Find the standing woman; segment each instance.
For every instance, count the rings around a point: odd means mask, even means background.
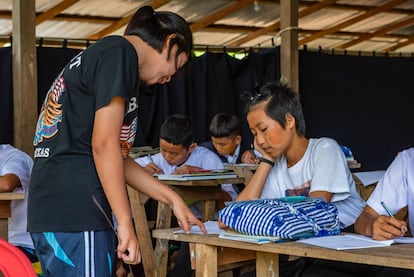
[[[114,263],[116,255],[126,263],[135,264],[141,259],[136,235],[134,231],[126,188],[126,183],[155,199],[171,206],[182,228],[188,232],[190,225],[197,224],[205,231],[204,226],[190,211],[178,195],[151,176],[128,156],[129,150],[133,144],[138,122],[138,94],[142,85],[165,84],[189,62],[192,49],[192,35],[186,21],[176,14],[169,12],[156,12],[149,6],[144,6],[137,11],[129,23],[123,36],[110,36],[102,39],[72,59],[59,74],[49,90],[40,113],[34,138],[34,164],[30,186],[28,214],[28,229],[32,236],[45,276],[114,276]],[[113,212],[117,222],[117,235],[112,229],[110,219]]]

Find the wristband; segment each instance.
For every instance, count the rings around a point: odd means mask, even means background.
[[[274,165],[276,163],[268,159],[261,157],[259,157],[259,162],[261,163],[263,162],[268,164],[271,165],[272,168]]]

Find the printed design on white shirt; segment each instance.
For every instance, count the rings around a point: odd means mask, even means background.
[[[303,184],[294,188],[295,189],[286,189],[285,192],[285,196],[304,196],[308,197],[310,192],[311,185],[311,181],[308,181]]]

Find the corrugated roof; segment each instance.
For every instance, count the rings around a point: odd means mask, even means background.
[[[38,38],[52,39],[85,40],[93,41],[111,34],[122,34],[126,19],[138,8],[144,5],[152,5],[159,10],[168,10],[178,13],[190,23],[194,34],[194,44],[204,46],[250,47],[279,45],[278,34],[280,30],[279,18],[280,8],[280,1],[229,0],[157,0],[153,1],[137,0],[35,0],[37,17],[36,34]],[[309,48],[338,49],[353,51],[394,51],[408,53],[414,52],[414,0],[321,0],[317,1],[301,0],[299,4],[299,46],[305,45]],[[0,5],[0,45],[8,41],[12,31],[12,0],[1,0]]]

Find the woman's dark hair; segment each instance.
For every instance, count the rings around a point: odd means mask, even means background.
[[[288,114],[292,115],[295,119],[296,123],[296,129],[299,134],[305,136],[306,128],[304,117],[298,93],[286,85],[282,85],[275,83],[267,83],[261,87],[257,87],[254,94],[247,92],[243,93],[241,97],[247,101],[245,110],[246,114],[251,111],[259,105],[264,104],[264,110],[267,115],[279,123],[284,129],[286,124],[285,117]]]
[[[174,34],[177,36],[171,40],[168,51],[168,58],[170,57],[170,53],[173,46],[177,45],[178,49],[176,54],[175,61],[177,61],[179,55],[184,52],[187,56],[190,62],[193,45],[193,39],[191,31],[187,22],[180,16],[173,12],[161,11],[156,11],[150,6],[143,6],[137,10],[129,22],[125,30],[124,35],[135,35],[139,37],[158,52],[161,52],[164,45],[165,41],[169,35]],[[188,65],[189,61],[185,64]]]

